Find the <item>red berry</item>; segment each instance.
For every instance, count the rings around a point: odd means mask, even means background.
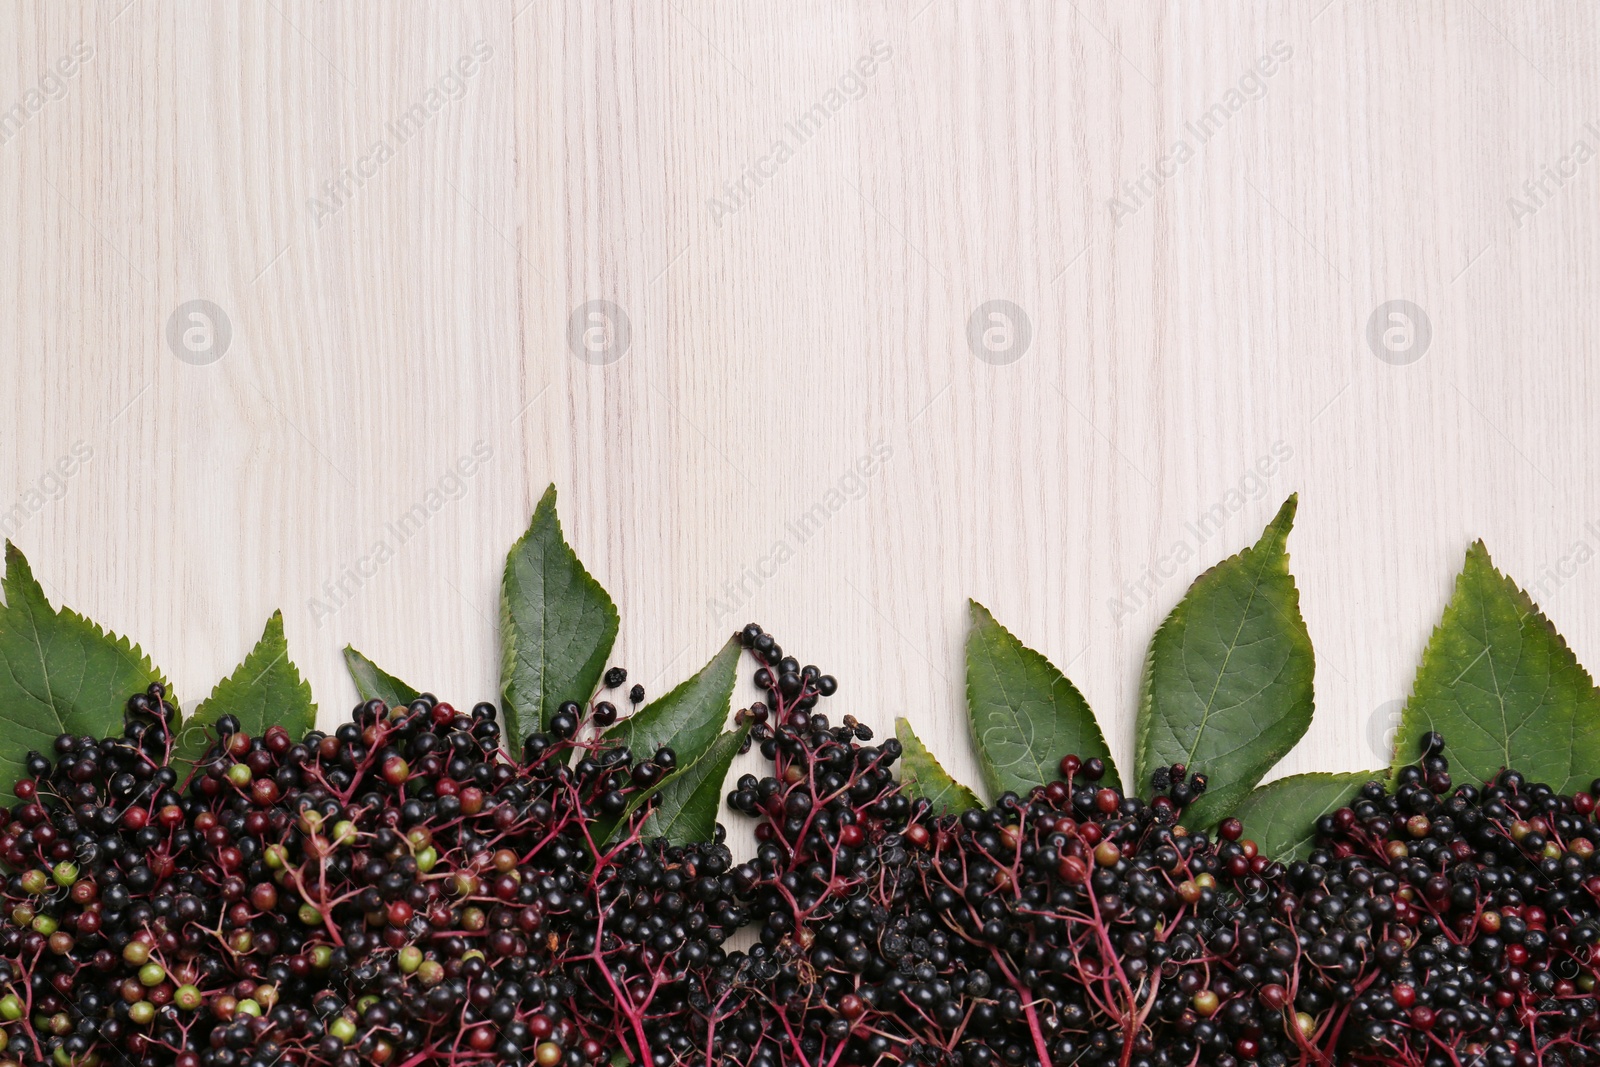
[[[1073,856],[1067,856],[1060,859],[1057,866],[1058,875],[1062,880],[1070,885],[1082,885],[1088,878],[1088,869],[1083,860]]]

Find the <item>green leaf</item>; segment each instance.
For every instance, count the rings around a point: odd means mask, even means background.
[[[1077,689],[1042,655],[1024,646],[979,603],[970,601],[972,624],[966,646],[969,721],[984,781],[992,797],[1009,790],[1023,796],[1033,787],[1059,779],[1058,764],[1066,754],[1100,758],[1106,763],[1105,785],[1116,785],[1119,779],[1110,751],[1088,705]]]
[[[390,707],[408,705],[420,695],[418,691],[399,679],[385,672],[369,659],[348,644],[343,651],[348,670],[363,701],[378,699]]]
[[[1185,811],[1184,824],[1197,828],[1210,827],[1229,813],[1304,734],[1312,718],[1314,658],[1284,546],[1296,511],[1296,497],[1290,496],[1254,546],[1218,564],[1198,577],[1153,637],[1146,662],[1136,732],[1136,774],[1140,789],[1146,789],[1155,768],[1180,762],[1208,776],[1209,790]]]
[[[509,750],[518,751],[526,735],[546,728],[558,705],[569,700],[586,703],[599,681],[620,625],[614,602],[584,568],[563,537],[556,511],[556,490],[552,484],[538,504],[529,528],[508,553],[502,585],[502,693]]]
[[[1245,826],[1245,836],[1255,841],[1263,854],[1283,862],[1302,860],[1311,852],[1315,839],[1315,824],[1319,818],[1348,804],[1365,784],[1385,778],[1385,771],[1341,773],[1310,773],[1283,778],[1257,788],[1247,796],[1233,813]]]
[[[22,553],[8,541],[3,589],[6,603],[0,609],[0,782],[7,786],[25,775],[25,758],[30,749],[48,753],[55,737],[63,732],[100,737],[120,735],[127,699],[156,682],[166,683],[163,675],[136,646],[69,609],[53,610]],[[169,687],[168,701],[178,704]]]
[[[1422,734],[1431,730],[1443,735],[1452,771],[1460,781],[1485,782],[1504,767],[1512,767],[1564,794],[1587,788],[1600,773],[1600,693],[1559,634],[1526,593],[1493,565],[1482,541],[1470,547],[1451,599],[1426,648],[1396,735],[1395,769],[1414,761]]]
[[[727,721],[741,647],[739,639],[735,637],[729,640],[700,672],[629,717],[620,721],[607,732],[605,739],[627,745],[638,759],[648,759],[662,746],[672,747],[681,767],[691,765],[716,741]]]
[[[309,688],[288,656],[281,611],[276,611],[269,619],[259,641],[232,675],[220,681],[184,724],[178,739],[178,758],[192,762],[201,758],[215,733],[214,725],[223,715],[237,716],[244,734],[260,738],[270,726],[282,725],[296,742],[315,725],[316,711]]]
[[[641,828],[641,838],[666,837],[671,844],[681,845],[712,840],[723,796],[723,786],[728,772],[748,732],[747,726],[720,735],[699,759],[689,766],[677,769],[649,792],[658,801]]]
[[[983,804],[971,789],[954,780],[921,742],[906,718],[900,716],[896,721],[896,735],[902,747],[901,768],[901,781],[908,797],[929,800],[935,815],[958,814],[968,810],[982,808]]]

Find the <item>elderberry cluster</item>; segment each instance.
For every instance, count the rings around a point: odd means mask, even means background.
[[[518,740],[508,758],[493,704],[462,712],[428,694],[396,707],[367,701],[339,728],[295,738],[276,726],[253,736],[228,715],[202,743],[173,735],[176,713],[159,685],[129,700],[121,737],[57,736],[49,754],[30,753],[0,837],[5,877],[0,929],[0,1067],[347,1067],[606,1066],[659,1067],[1332,1067],[1587,1067],[1600,1064],[1600,838],[1594,788],[1568,796],[1508,769],[1483,786],[1452,783],[1441,737],[1425,736],[1419,760],[1308,826],[1308,858],[1284,865],[1262,854],[1236,818],[1206,833],[1183,826],[1184,809],[1206,791],[1206,775],[1180,764],[1155,771],[1148,801],[1124,792],[1102,760],[1063,754],[1057,780],[952,814],[908,795],[894,775],[902,746],[846,714],[835,723],[817,707],[838,685],[752,624],[740,633],[765,699],[736,713],[765,766],[736,779],[727,800],[754,823],[755,856],[738,863],[722,839],[682,846],[645,835],[654,787],[682,772],[672,748],[637,754],[601,735],[624,714],[606,697],[557,707],[546,730]],[[627,673],[610,668],[604,690],[621,690]]]
[[[192,764],[180,764],[171,708],[159,686],[131,699],[122,738],[57,737],[52,758],[32,753],[0,841],[10,922],[0,934],[0,1064],[232,1067],[536,1063],[542,1067],[601,1063],[654,1012],[681,1012],[693,974],[723,958],[719,943],[746,918],[732,903],[731,856],[720,842],[681,848],[638,837],[639,814],[604,852],[591,832],[677,766],[671,748],[637,761],[627,750],[574,739],[587,720],[615,719],[609,704],[562,707],[547,732],[527,738],[521,762],[504,758],[495,707],[481,703],[466,715],[428,695],[394,709],[369,701],[336,731],[293,738],[277,726],[254,738],[226,715],[211,746]]]

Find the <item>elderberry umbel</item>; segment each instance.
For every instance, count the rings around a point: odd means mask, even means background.
[[[624,748],[596,743],[586,720],[600,709],[563,708],[551,732],[527,737],[520,762],[503,757],[496,708],[481,703],[466,714],[428,695],[396,708],[369,701],[338,729],[293,739],[279,727],[252,738],[229,716],[218,721],[215,742],[194,766],[173,764],[172,709],[155,688],[130,700],[122,738],[57,737],[51,757],[32,753],[0,841],[10,922],[0,936],[0,1030],[5,1064],[261,1067],[265,1065],[582,1064],[599,1062],[627,1040],[642,1041],[650,1013],[681,1011],[693,973],[724,958],[719,943],[746,918],[733,902],[728,851],[720,842],[683,848],[640,839],[636,812],[611,844],[601,847],[591,831],[621,814],[635,794],[677,767],[670,748],[637,759]]]
[[[177,760],[173,709],[159,685],[129,700],[121,737],[57,737],[50,753],[30,753],[0,838],[5,904],[0,939],[0,1067],[271,1067],[648,1064],[652,1067],[888,1067],[1275,1067],[1352,1064],[1398,1067],[1581,1067],[1600,1064],[1600,839],[1594,789],[1568,796],[1507,769],[1490,782],[1453,784],[1442,737],[1424,737],[1418,761],[1309,826],[1309,857],[1284,866],[1263,855],[1236,818],[1207,833],[1183,826],[1184,809],[1207,789],[1203,767],[1160,768],[1143,799],[1123,792],[1101,760],[1061,753],[1057,781],[951,816],[909,798],[894,775],[901,746],[848,714],[832,719],[818,709],[839,687],[754,625],[740,632],[765,699],[736,713],[762,763],[731,783],[730,806],[754,821],[755,855],[738,863],[722,839],[683,847],[644,837],[650,789],[686,772],[672,748],[636,754],[601,735],[644,697],[616,667],[590,701],[559,706],[546,732],[504,739],[494,705],[462,712],[428,694],[396,708],[368,701],[332,732],[250,734],[226,716],[197,763]]]

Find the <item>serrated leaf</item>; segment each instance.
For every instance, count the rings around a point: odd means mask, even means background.
[[[1415,761],[1421,736],[1432,729],[1443,735],[1452,773],[1461,781],[1485,782],[1503,767],[1515,767],[1532,781],[1545,783],[1562,794],[1584,789],[1600,774],[1600,692],[1551,623],[1522,589],[1495,568],[1481,541],[1471,545],[1451,599],[1426,648],[1396,735],[1394,769]]]
[[[1110,751],[1087,703],[1077,689],[1044,656],[1022,644],[979,603],[969,601],[972,623],[966,645],[969,720],[982,774],[991,797],[1009,790],[1023,796],[1033,787],[1058,780],[1060,759],[1071,752],[1087,759],[1099,756],[1106,764],[1105,784],[1114,786],[1120,781]]]
[[[1247,796],[1233,813],[1244,825],[1245,836],[1255,841],[1263,855],[1284,862],[1303,860],[1311,851],[1316,838],[1315,825],[1319,818],[1348,804],[1367,782],[1381,781],[1386,773],[1380,772],[1310,773],[1283,778],[1259,787]]]
[[[1153,637],[1145,666],[1136,731],[1136,773],[1139,790],[1147,789],[1154,769],[1180,762],[1208,776],[1209,790],[1185,811],[1184,824],[1197,828],[1210,827],[1229,813],[1304,734],[1312,718],[1314,658],[1284,546],[1296,511],[1296,497],[1290,496],[1255,545],[1214,566],[1196,579]]]
[[[281,611],[273,612],[257,644],[232,674],[219,682],[183,726],[178,739],[177,758],[191,762],[200,760],[215,734],[214,725],[224,714],[238,717],[243,733],[260,738],[270,726],[283,726],[296,742],[315,725],[316,711],[310,688],[289,658]]]
[[[909,798],[928,800],[935,815],[958,814],[968,810],[982,808],[983,804],[972,790],[953,779],[920,740],[906,718],[900,716],[896,721],[896,735],[902,747],[900,774],[902,784]]]
[[[566,700],[586,703],[599,681],[620,625],[616,608],[602,587],[584,568],[563,537],[556,511],[556,490],[552,484],[539,502],[529,528],[508,553],[502,584],[502,694],[509,749],[516,753],[527,735],[547,727],[557,707]]]
[[[728,717],[741,647],[739,639],[735,636],[727,642],[704,668],[669,692],[613,726],[605,735],[608,741],[627,745],[637,759],[649,759],[662,746],[671,746],[681,766],[689,766],[706,752],[722,731]]]
[[[344,658],[351,677],[363,701],[375,699],[381,700],[389,707],[409,704],[419,696],[419,691],[381,669],[373,662],[351,646],[347,645],[344,650]]]
[[[6,603],[0,610],[0,779],[6,787],[25,774],[25,760],[28,750],[48,752],[55,737],[62,732],[99,737],[119,735],[128,698],[165,678],[136,645],[69,609],[53,610],[22,553],[8,541],[3,589]],[[176,698],[169,690],[168,699],[176,705]]]
[[[658,803],[641,828],[641,838],[665,837],[671,844],[678,845],[710,841],[713,837],[727,774],[748,732],[747,726],[720,735],[695,763],[668,776],[650,792]]]

